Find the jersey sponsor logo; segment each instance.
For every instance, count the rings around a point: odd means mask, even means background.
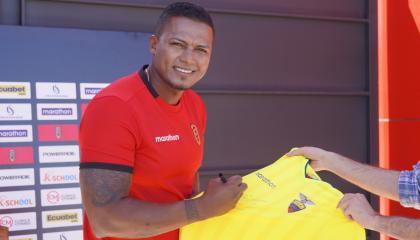
[[[82,203],[81,199],[81,195],[80,188],[63,188],[59,189],[45,189],[41,190],[41,202],[42,206],[50,206],[67,205],[80,204]]]
[[[79,168],[77,167],[57,167],[53,168],[49,167],[51,168],[40,168],[40,182],[42,185],[51,184],[58,184],[75,183],[79,183]]]
[[[78,125],[76,124],[62,124],[58,125],[50,124],[52,125],[47,124],[49,125],[38,125],[38,140],[42,142],[49,141],[77,141],[78,139]]]
[[[81,99],[91,99],[104,88],[110,84],[106,83],[81,83],[80,86],[80,91]]]
[[[36,93],[37,99],[76,99],[76,84],[74,83],[64,83],[44,82],[37,82],[36,85]]]
[[[9,228],[9,231],[16,231],[25,230],[36,229],[36,213],[34,212],[28,212],[30,213],[25,213],[5,214],[1,214],[0,217],[0,225],[5,226]]]
[[[32,125],[2,125],[4,126],[0,126],[0,143],[9,142],[32,142],[33,139],[32,134]]]
[[[62,232],[44,233],[43,236],[43,240],[79,240],[83,239],[83,231],[79,230],[80,231],[70,231]]]
[[[262,174],[258,172],[257,171],[256,176],[260,179],[271,188],[276,188],[276,185],[269,179]]]
[[[315,205],[315,203],[308,199],[304,194],[300,193],[299,194],[299,199],[301,200],[296,199],[291,202],[288,208],[288,213],[291,213],[303,210],[304,209],[308,206],[313,205]]]
[[[201,143],[199,132],[197,126],[195,124],[191,124],[190,126],[192,130],[194,137],[198,145],[202,144]]]
[[[25,235],[11,236],[10,235],[9,240],[37,240],[37,235],[33,234],[29,234],[31,235]]]
[[[42,163],[69,162],[79,162],[80,158],[79,147],[78,145],[63,145],[59,146],[40,146],[39,149],[39,162]]]
[[[25,208],[36,207],[35,192],[36,191],[30,190],[26,191],[16,191],[4,192],[0,192],[0,209],[8,209]]]
[[[4,187],[15,186],[21,186],[34,185],[34,169],[32,168],[28,168],[24,169],[8,169],[0,170],[0,186]]]
[[[42,212],[42,220],[43,228],[65,227],[70,226],[78,226],[82,225],[82,210],[80,209],[69,209],[67,210],[46,211]]]
[[[75,104],[37,104],[37,116],[38,120],[77,120],[77,105]]]
[[[180,139],[179,135],[172,135],[168,134],[170,135],[164,136],[155,137],[155,141],[156,143],[165,142],[179,141]]]
[[[0,121],[15,121],[32,120],[32,117],[31,104],[0,104]]]
[[[0,99],[30,99],[31,97],[30,84],[29,82],[3,82],[1,83],[0,84]]]
[[[29,164],[33,163],[34,159],[33,158],[33,148],[31,147],[0,147],[0,165],[5,164]]]

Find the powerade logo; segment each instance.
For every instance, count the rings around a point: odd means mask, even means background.
[[[0,176],[0,181],[7,180],[14,180],[12,181],[23,180],[30,179],[31,176],[29,175],[13,175],[9,176]]]
[[[26,95],[26,87],[22,85],[0,85],[0,94],[4,93],[6,94],[10,94],[10,93],[22,96]]]
[[[71,108],[42,108],[41,113],[42,111],[42,115],[51,116],[63,115],[67,115],[68,116],[73,115],[73,109]]]
[[[47,217],[47,221],[50,222],[54,222],[61,221],[70,222],[74,223],[79,222],[79,218],[78,213],[70,214],[66,213],[64,214],[48,214]]]
[[[28,131],[26,130],[0,130],[0,137],[28,137]]]
[[[104,88],[85,88],[85,94],[88,95],[95,95],[103,89]]]
[[[41,154],[43,155],[41,156],[46,157],[71,157],[75,156],[75,152],[45,152]]]

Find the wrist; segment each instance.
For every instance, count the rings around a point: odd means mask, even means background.
[[[375,231],[379,231],[380,229],[382,216],[380,214],[376,214],[372,216],[366,227],[367,229]]]

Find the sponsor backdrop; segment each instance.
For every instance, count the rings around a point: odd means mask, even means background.
[[[149,34],[65,29],[0,26],[1,51],[0,66],[0,224],[9,228],[11,240],[32,240],[36,239],[55,240],[82,240],[83,209],[79,184],[79,170],[80,152],[78,142],[78,132],[80,120],[90,100],[100,91],[115,79],[138,70],[142,64],[149,62],[148,43]]]

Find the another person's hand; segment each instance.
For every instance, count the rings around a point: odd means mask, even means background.
[[[224,183],[218,178],[211,179],[208,183],[205,191],[202,197],[198,198],[198,208],[199,212],[202,217],[207,218],[221,215],[227,212],[236,206],[237,201],[238,201],[248,186],[242,182],[242,177],[237,175],[229,177],[226,183]]]
[[[354,220],[358,223],[363,227],[368,229],[372,229],[374,224],[375,218],[380,215],[376,212],[375,212],[369,203],[364,195],[359,193],[354,194],[345,194],[339,203],[337,207],[343,210],[344,215],[350,219]]]
[[[334,153],[319,148],[313,147],[302,147],[288,153],[287,156],[291,157],[296,156],[303,156],[311,160],[311,164],[312,168],[316,171],[327,170],[331,170],[331,165],[337,160]]]

